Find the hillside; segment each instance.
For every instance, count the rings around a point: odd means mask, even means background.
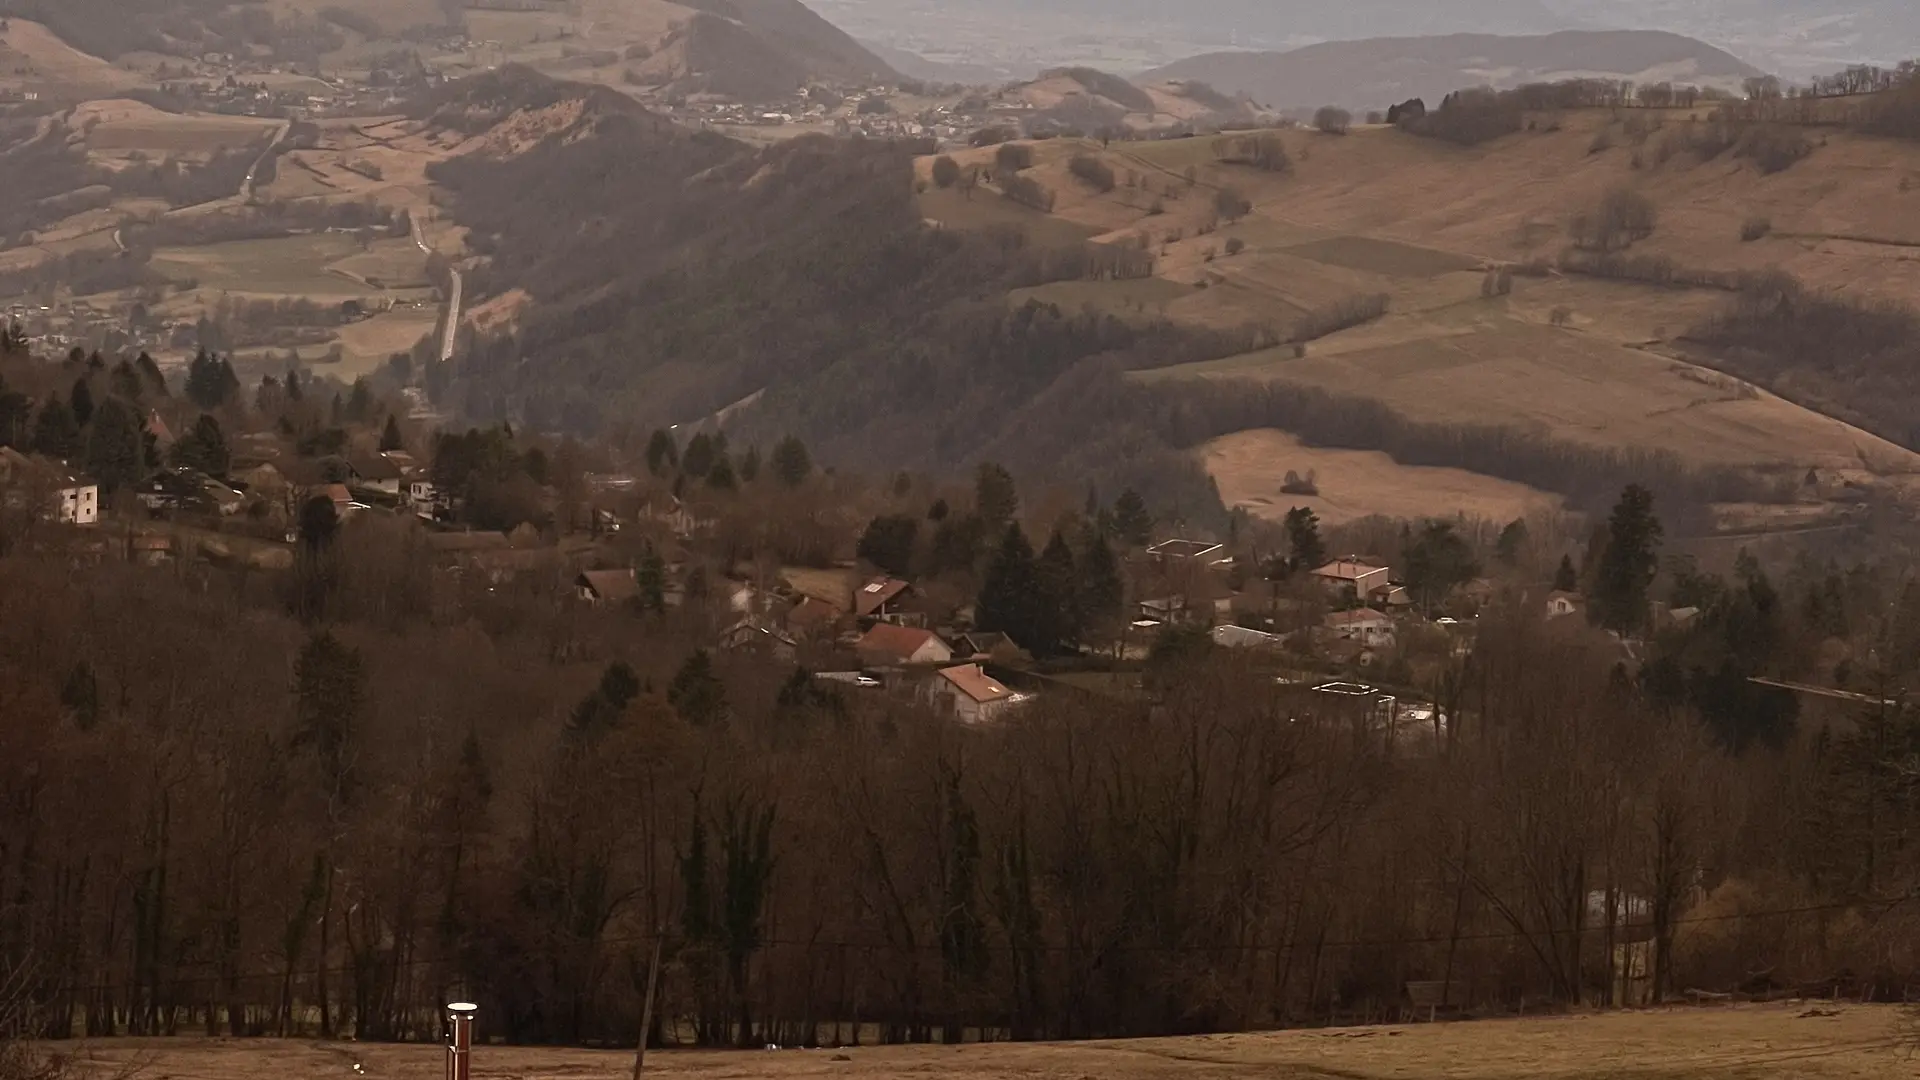
[[[1458,34],[1436,37],[1399,37],[1329,42],[1285,52],[1228,52],[1200,55],[1147,72],[1136,81],[1147,83],[1176,79],[1202,80],[1228,93],[1246,93],[1272,108],[1308,108],[1331,103],[1358,109],[1379,108],[1414,97],[1434,99],[1463,86],[1488,85],[1500,88],[1572,78],[1612,78],[1644,83],[1672,82],[1731,89],[1759,70],[1722,50],[1675,34],[1646,31],[1570,31],[1537,36]]]
[[[1088,67],[1069,67],[1045,71],[1036,78],[1002,87],[985,98],[994,107],[1019,110],[1021,122],[1029,132],[1065,131],[1081,133],[1124,130],[1147,131],[1184,125],[1203,126],[1246,126],[1260,119],[1263,114],[1251,101],[1222,93],[1202,80],[1171,79],[1136,83],[1111,73]]]
[[[1221,159],[1240,137],[1099,144],[1064,139],[1035,144],[1024,176],[1050,198],[1051,213],[1026,212],[1052,229],[1077,224],[1101,241],[1145,246],[1156,255],[1153,280],[1057,285],[1018,294],[1133,319],[1166,318],[1196,328],[1262,325],[1280,345],[1225,359],[1134,373],[1161,392],[1238,394],[1187,433],[1197,443],[1244,429],[1280,428],[1321,449],[1386,450],[1403,465],[1458,467],[1580,499],[1593,495],[1572,465],[1578,447],[1621,470],[1719,477],[1695,496],[1724,504],[1723,520],[1774,522],[1830,512],[1865,487],[1909,498],[1920,470],[1911,361],[1920,340],[1899,317],[1880,322],[1817,297],[1835,289],[1866,303],[1912,303],[1920,292],[1910,255],[1912,176],[1920,173],[1920,144],[1829,130],[1795,164],[1770,166],[1702,139],[1709,130],[1743,145],[1756,128],[1691,121],[1689,112],[1578,110],[1534,117],[1531,130],[1469,148],[1382,127],[1339,137],[1298,130],[1266,135],[1286,152],[1291,167],[1274,173]],[[1576,221],[1619,189],[1647,199],[1658,225],[1630,250],[1663,284],[1572,271],[1593,264],[1589,253],[1567,253]],[[1223,493],[1258,510],[1285,511],[1278,475],[1315,466],[1317,450],[1255,452],[1238,443],[1208,449]],[[1737,274],[1790,273],[1811,292],[1749,302],[1733,290]],[[1492,438],[1476,448],[1458,432],[1488,426],[1548,442],[1523,453]],[[1102,160],[1116,181],[1104,194],[1069,170],[1074,157]],[[1251,205],[1243,219],[1220,222],[1223,191]],[[981,208],[930,194],[924,200],[987,221]],[[994,164],[991,149],[957,154],[963,166]],[[1355,484],[1376,484],[1376,466],[1355,459]],[[1328,508],[1349,517],[1357,507],[1338,497]]]

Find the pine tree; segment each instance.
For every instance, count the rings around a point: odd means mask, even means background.
[[[1104,627],[1118,620],[1123,615],[1125,587],[1117,557],[1104,535],[1096,532],[1079,561],[1077,608],[1084,631]]]
[[[665,562],[659,554],[650,550],[642,557],[636,576],[639,603],[642,609],[657,614],[663,612],[665,607]]]
[[[1625,635],[1643,629],[1649,616],[1648,593],[1658,571],[1657,550],[1664,530],[1654,513],[1652,493],[1638,485],[1628,485],[1608,519],[1606,547],[1597,567],[1588,615],[1596,625]]]
[[[71,461],[77,458],[83,446],[80,428],[67,404],[56,393],[42,406],[36,419],[30,445],[33,452],[62,461]]]
[[[222,430],[216,418],[210,414],[201,414],[188,434],[176,442],[172,451],[173,465],[197,470],[212,476],[224,476],[230,467],[231,455]]]
[[[293,743],[296,750],[312,750],[331,791],[342,795],[352,786],[352,749],[358,720],[365,700],[365,669],[360,653],[338,641],[330,632],[321,631],[311,636],[296,659],[294,695],[296,716]]]
[[[1471,548],[1454,530],[1452,522],[1436,521],[1428,524],[1406,552],[1406,578],[1411,590],[1423,605],[1430,608],[1444,601],[1455,588],[1477,576],[1480,568]]]
[[[1570,555],[1564,555],[1555,574],[1553,586],[1554,590],[1562,592],[1578,592],[1579,578],[1578,572],[1571,559]]]
[[[229,401],[239,389],[237,377],[229,364],[210,355],[205,349],[201,349],[189,364],[185,387],[185,394],[191,402],[203,410],[211,411],[217,409]]]
[[[7,389],[4,380],[0,380],[0,446],[11,447],[25,447],[29,442],[32,425],[32,402],[26,395]]]
[[[297,369],[289,369],[284,381],[287,400],[291,402],[301,402],[304,397],[304,390]]]
[[[706,475],[706,481],[709,487],[722,491],[735,491],[738,486],[738,479],[729,455],[723,451],[718,454],[712,467]]]
[[[100,698],[97,680],[91,666],[83,658],[71,669],[61,692],[60,702],[80,730],[90,730],[98,721],[100,714]]]
[[[681,470],[684,475],[695,479],[704,478],[715,465],[718,453],[712,439],[704,432],[693,435],[681,457]]]
[[[984,462],[978,468],[976,474],[976,513],[990,526],[998,528],[1012,522],[1019,510],[1019,500],[1014,479],[1006,469],[996,463]]]
[[[761,463],[760,456],[757,446],[749,446],[741,461],[738,470],[738,475],[741,482],[746,483],[752,483],[756,481],[759,473]]]
[[[669,687],[667,698],[683,721],[694,727],[704,727],[724,720],[726,711],[724,688],[713,668],[711,657],[705,649],[697,649],[680,668]]]
[[[1284,524],[1289,540],[1293,570],[1312,570],[1324,565],[1327,560],[1326,550],[1320,535],[1317,515],[1308,507],[1295,507],[1287,513]]]
[[[346,408],[346,418],[353,423],[365,423],[373,416],[374,401],[370,387],[364,378],[358,378],[352,385]]]
[[[813,468],[812,460],[804,444],[796,437],[789,435],[775,446],[770,462],[775,477],[784,485],[791,488],[802,486],[811,475]]]
[[[69,400],[69,404],[76,422],[82,429],[91,423],[95,410],[95,406],[90,385],[86,376],[75,380]]]
[[[1035,565],[1036,594],[1034,642],[1022,642],[1041,655],[1069,651],[1078,641],[1083,624],[1078,609],[1078,586],[1074,556],[1062,534],[1056,529]]]
[[[147,457],[143,416],[135,407],[117,398],[110,398],[98,409],[86,441],[85,467],[105,491],[112,492],[138,483],[147,473]]]
[[[1153,521],[1141,496],[1131,489],[1127,489],[1117,498],[1113,506],[1112,523],[1113,531],[1123,544],[1133,548],[1149,543]]]
[[[379,449],[383,452],[403,451],[405,447],[404,438],[396,416],[390,414],[387,418],[379,445]]]
[[[165,378],[154,359],[143,350],[135,359],[135,367],[149,390],[157,396],[164,398],[170,396]]]
[[[1516,519],[1503,528],[1496,543],[1495,556],[1503,565],[1512,566],[1517,563],[1529,537],[1529,530],[1524,520]]]
[[[897,577],[906,577],[910,571],[919,522],[911,515],[883,515],[872,520],[857,544],[856,553],[858,557]]]
[[[641,685],[634,671],[624,661],[616,661],[608,665],[595,689],[577,705],[569,719],[567,735],[572,741],[587,742],[597,739],[616,726],[630,704],[640,692]]]
[[[1039,586],[1033,549],[1017,523],[1007,527],[1002,543],[989,564],[977,600],[976,622],[980,630],[1005,633],[1020,645],[1037,650],[1045,647],[1037,638],[1044,629],[1038,612]]]
[[[137,404],[142,398],[147,388],[143,377],[128,360],[123,359],[114,366],[111,373],[111,385],[113,393]]]
[[[665,430],[656,429],[651,436],[645,452],[645,458],[649,472],[657,477],[678,466],[678,448],[672,436]]]

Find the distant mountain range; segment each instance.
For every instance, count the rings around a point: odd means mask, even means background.
[[[809,0],[824,14],[865,41],[907,48],[943,61],[1032,71],[1071,63],[1132,72],[1190,55],[1230,48],[1280,50],[1332,40],[1473,33],[1531,35],[1566,30],[1661,30],[1707,41],[1773,72],[1798,78],[1860,62],[1888,64],[1920,54],[1920,4],[1910,0],[1345,0],[1332,4],[1299,0],[1073,0]]]
[[[1646,82],[1666,81],[1731,88],[1761,71],[1727,52],[1684,36],[1654,31],[1569,31],[1533,36],[1458,34],[1430,37],[1400,37],[1331,42],[1280,52],[1217,52],[1188,58],[1139,75],[1139,83],[1197,79],[1229,94],[1247,93],[1263,105],[1283,110],[1333,104],[1359,109],[1378,108],[1413,97],[1437,98],[1453,90],[1474,85],[1508,86],[1576,77],[1604,77]]]

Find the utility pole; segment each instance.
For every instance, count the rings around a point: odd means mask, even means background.
[[[641,1080],[654,1010],[664,934],[656,933],[654,941],[635,1060],[632,1074],[633,1080]]]

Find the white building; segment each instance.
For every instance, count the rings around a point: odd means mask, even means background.
[[[9,447],[0,447],[0,488],[6,488],[8,505],[17,509],[24,507],[26,499],[45,500],[48,504],[44,518],[67,524],[90,526],[98,523],[100,506],[98,485],[95,481],[72,473],[63,464],[49,460],[28,457]]]

